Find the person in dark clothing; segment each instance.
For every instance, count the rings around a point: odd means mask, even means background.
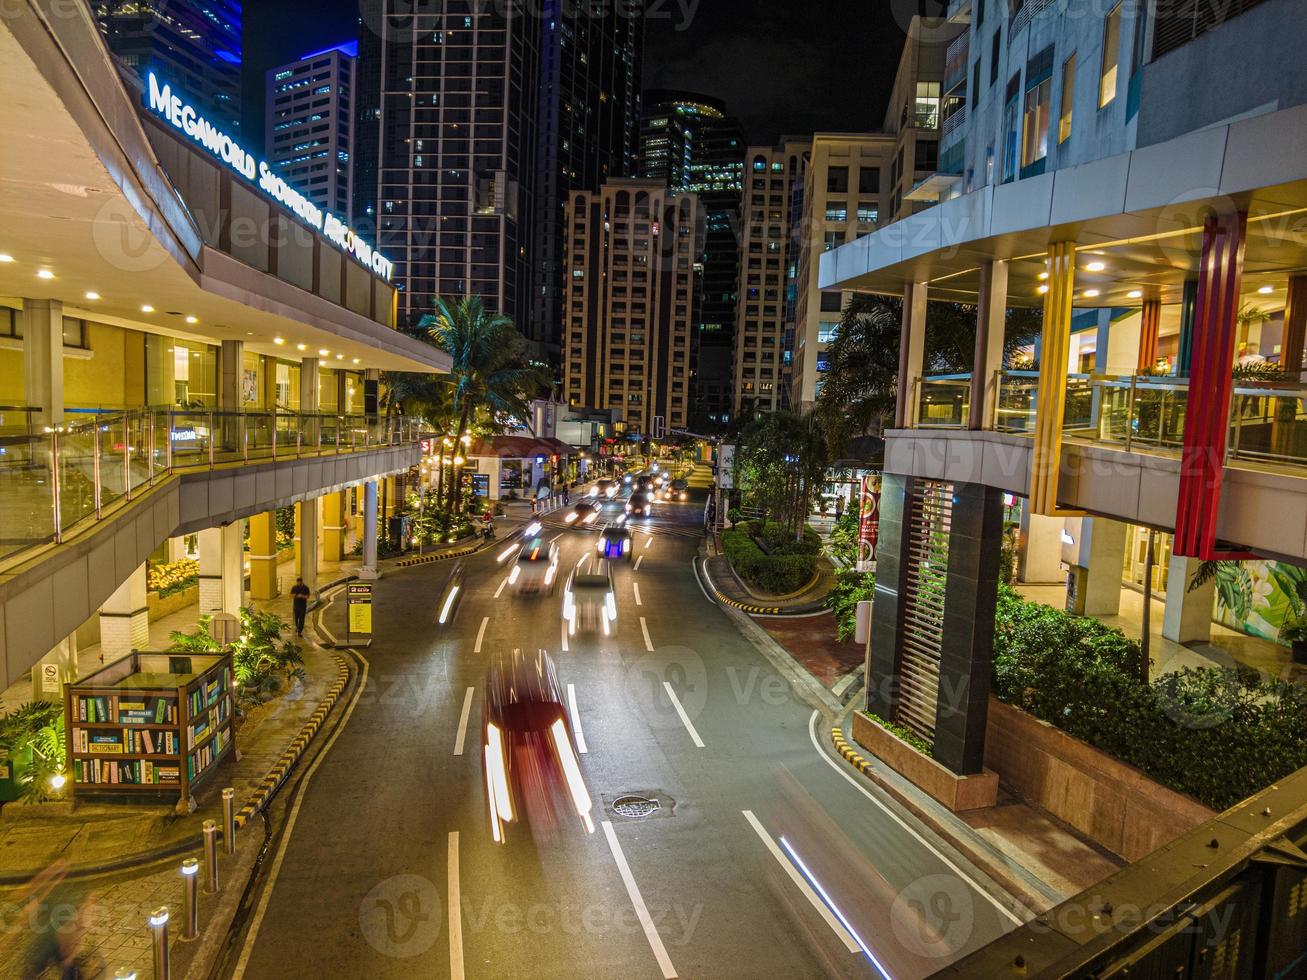
[[[306,617],[308,600],[311,594],[310,590],[304,583],[302,578],[297,578],[296,583],[292,588],[290,593],[292,598],[294,619],[297,635],[302,637]]]

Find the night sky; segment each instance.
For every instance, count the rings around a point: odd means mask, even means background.
[[[915,6],[913,0],[811,0],[799,3],[776,0],[697,0],[645,0],[650,16],[646,31],[644,78],[645,88],[679,88],[716,96],[741,120],[750,143],[771,143],[784,134],[803,135],[818,131],[880,130],[904,38],[902,12]],[[245,129],[247,142],[262,146],[262,95],[266,68],[356,36],[357,0],[260,0],[245,5],[244,40]]]

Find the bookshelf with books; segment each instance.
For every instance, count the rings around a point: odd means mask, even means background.
[[[234,681],[230,655],[134,652],[65,687],[65,702],[68,773],[74,799],[85,796],[176,796],[186,802],[234,749]]]

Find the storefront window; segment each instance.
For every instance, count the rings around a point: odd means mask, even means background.
[[[146,337],[146,382],[148,403],[153,406],[189,409],[215,409],[217,405],[217,348],[201,343],[181,340],[149,333]]]
[[[257,410],[264,408],[264,361],[263,356],[245,351],[242,356],[242,370],[239,382],[242,409]]]
[[[519,490],[523,487],[522,478],[522,464],[520,460],[502,460],[500,466],[500,490]]]

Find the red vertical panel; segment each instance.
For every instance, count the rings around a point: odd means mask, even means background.
[[[1160,329],[1160,315],[1161,305],[1160,300],[1152,299],[1144,301],[1141,312],[1141,326],[1139,352],[1137,366],[1141,373],[1153,368],[1156,364]]]
[[[1207,560],[1216,557],[1216,531],[1233,383],[1232,372],[1239,290],[1243,261],[1246,214],[1211,215],[1205,221],[1195,317],[1193,356],[1189,386],[1176,521],[1175,554]]]

